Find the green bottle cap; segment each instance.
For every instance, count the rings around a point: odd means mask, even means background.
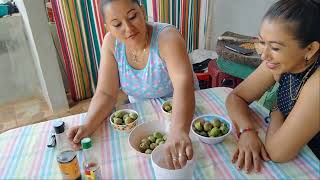
[[[90,138],[83,138],[81,141],[82,148],[84,149],[88,149],[92,147],[92,142]]]

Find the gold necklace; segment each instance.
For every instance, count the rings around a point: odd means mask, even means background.
[[[129,50],[129,51],[132,56],[132,61],[136,63],[139,63],[143,61],[143,57],[145,56],[146,50],[148,39],[148,30],[147,33],[145,44],[142,55],[142,60],[138,60],[138,58],[137,53],[130,49]]]
[[[310,73],[317,63],[317,59],[312,66],[303,77],[301,82],[298,87],[297,93],[294,97],[292,94],[293,94],[292,91],[292,76],[290,73],[289,79],[289,83],[290,97],[292,101],[296,101],[297,100],[302,89],[301,87],[303,86],[308,78],[309,73]]]

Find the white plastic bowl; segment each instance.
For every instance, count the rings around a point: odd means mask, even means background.
[[[118,110],[111,115],[109,119],[111,124],[113,127],[115,129],[121,132],[127,132],[127,133],[131,131],[137,124],[138,121],[140,117],[139,113],[134,110],[130,109],[120,109]],[[128,113],[136,113],[138,116],[136,120],[129,124],[119,125],[118,125],[114,123],[113,123],[112,119],[114,118],[115,114],[118,111],[124,111]]]
[[[150,154],[147,154],[140,152],[139,147],[140,143],[143,138],[147,138],[147,137],[155,132],[159,132],[163,134],[168,134],[168,129],[169,124],[164,122],[165,121],[157,120],[153,120],[141,124],[137,126],[133,129],[129,135],[129,136],[128,140],[131,148],[136,151],[137,154],[146,157],[150,157]]]
[[[199,140],[205,143],[210,144],[216,144],[222,142],[232,131],[232,124],[230,120],[228,120],[222,116],[218,115],[210,114],[206,115],[203,115],[198,117],[193,120],[191,125],[191,129],[194,135],[198,137]],[[208,137],[202,136],[198,134],[194,131],[193,124],[199,119],[203,119],[205,121],[209,122],[213,119],[214,119],[216,118],[223,122],[227,123],[227,125],[229,129],[228,133],[225,134],[225,135],[217,137]]]
[[[194,164],[194,160],[192,159],[187,161],[186,165],[180,169],[174,169],[176,170],[166,168],[166,165],[164,159],[165,155],[164,154],[163,145],[160,145],[154,149],[151,155],[151,157],[152,167],[153,167],[156,179],[192,179],[193,175]]]

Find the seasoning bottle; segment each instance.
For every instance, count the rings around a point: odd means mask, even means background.
[[[101,178],[101,171],[99,163],[96,157],[92,147],[92,142],[90,138],[83,138],[81,141],[83,152],[84,157],[84,161],[85,177],[88,180],[100,180]]]
[[[65,130],[65,123],[62,121],[55,121],[53,125],[56,134],[57,148],[58,151],[57,156],[57,161],[59,165],[60,170],[63,176],[63,179],[81,179],[81,175],[78,161],[76,152],[74,152],[68,140]]]

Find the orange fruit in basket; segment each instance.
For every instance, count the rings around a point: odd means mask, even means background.
[[[244,43],[240,44],[240,47],[251,50],[255,49],[254,43],[246,42],[248,43]]]

